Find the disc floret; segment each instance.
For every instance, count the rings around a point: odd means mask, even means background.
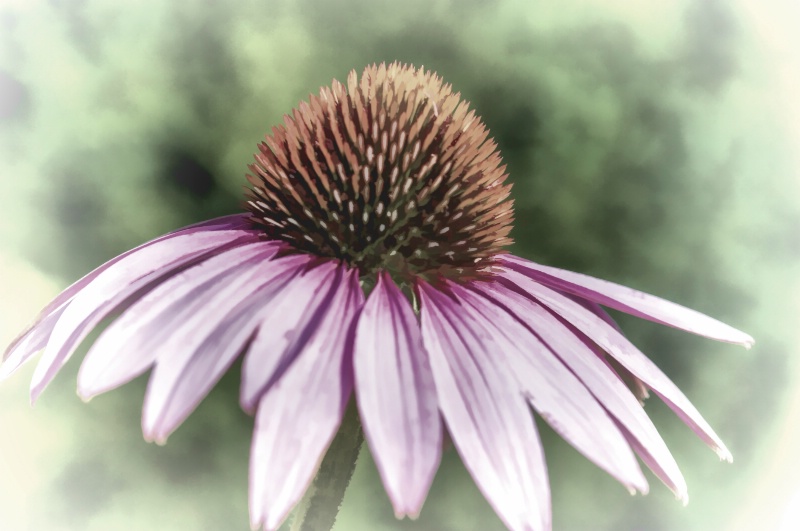
[[[464,100],[432,72],[395,63],[368,66],[360,77],[352,70],[345,85],[336,81],[298,106],[261,144],[250,169],[247,205],[254,224],[263,230],[267,238],[286,241],[294,250],[343,260],[366,276],[384,268],[400,279],[445,277],[457,280],[475,277],[486,271],[495,256],[510,242],[509,234],[514,215],[502,159],[486,128]]]

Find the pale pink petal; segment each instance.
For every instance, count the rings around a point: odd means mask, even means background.
[[[386,272],[381,272],[373,289],[358,319],[354,350],[354,369],[357,400],[364,432],[384,484],[398,518],[408,515],[416,518],[422,506],[440,461],[442,438],[441,426],[431,368],[422,341],[419,325],[410,303]]]
[[[678,500],[682,502],[685,507],[688,503],[689,499],[688,491],[685,480],[675,464],[674,466],[668,463],[668,461],[654,452],[652,446],[647,446],[639,439],[631,434],[624,425],[619,424],[620,429],[628,442],[639,457],[645,464],[675,495]]]
[[[629,387],[641,405],[645,399],[649,398],[649,391],[646,385],[627,370],[616,362],[613,358],[609,358],[606,353],[584,335],[578,331],[571,325],[556,315],[556,319],[569,328],[589,348],[599,356],[608,367],[613,372]],[[613,318],[598,304],[592,301],[569,295],[568,297],[589,310],[610,325],[622,334],[622,330]]]
[[[303,282],[297,273],[313,260],[309,255],[292,255],[271,261],[249,261],[215,286],[210,287],[194,304],[194,310],[185,315],[178,325],[155,348],[155,366],[149,382],[143,410],[142,425],[145,439],[163,442],[196,407],[241,352],[281,290],[288,289],[286,285]]]
[[[14,373],[18,368],[46,345],[49,337],[58,320],[66,308],[66,304],[49,313],[44,317],[39,319],[34,327],[27,330],[24,334],[20,335],[13,345],[6,353],[6,358],[0,366],[0,380],[4,379]]]
[[[339,281],[338,273],[339,269],[334,262],[327,262],[305,272],[277,295],[262,315],[257,335],[253,340],[244,359],[240,392],[240,405],[246,412],[253,412],[260,398],[269,387],[306,347],[307,342],[327,310],[329,302],[336,292],[335,288]]]
[[[154,288],[131,306],[105,330],[94,343],[83,361],[78,376],[78,394],[85,399],[118,387],[147,370],[155,360],[159,349],[178,328],[191,319],[207,315],[209,307],[207,302],[212,294],[246,269],[251,269],[254,261],[268,260],[277,251],[278,246],[271,242],[257,241],[224,251],[194,266],[179,272]]]
[[[578,273],[534,263],[512,255],[500,255],[501,262],[504,266],[514,270],[535,281],[562,292],[572,294],[636,316],[720,341],[744,345],[749,348],[755,342],[751,336],[704,314],[652,295],[610,282]]]
[[[551,426],[559,434],[586,457],[605,470],[633,492],[638,490],[646,494],[648,486],[629,445],[613,421],[583,384],[544,343],[519,321],[492,301],[495,296],[502,297],[498,287],[491,288],[488,282],[476,282],[474,286],[484,285],[482,297],[471,291],[456,285],[449,286],[455,297],[462,302],[462,311],[471,315],[476,320],[484,321],[499,350],[491,353],[512,368],[521,388],[534,408]]]
[[[502,356],[501,346],[493,341],[491,335],[480,321],[476,320],[456,302],[420,280],[418,284],[421,303],[421,327],[424,344],[429,355],[441,411],[453,441],[467,469],[486,498],[509,529],[513,531],[538,531],[551,529],[550,494],[543,452],[531,413],[510,367]]]
[[[559,315],[592,341],[595,342],[635,376],[641,380],[665,401],[669,407],[707,443],[723,460],[732,460],[731,454],[710,426],[675,384],[650,360],[642,353],[616,329],[596,315],[568,297],[530,279],[514,271],[498,271],[500,276],[508,280],[519,288],[521,292],[535,298]]]
[[[251,524],[254,529],[261,527],[271,531],[278,528],[291,509],[300,499],[312,480],[324,453],[330,444],[340,424],[353,386],[352,367],[349,357],[352,347],[352,326],[354,318],[363,303],[363,296],[356,270],[336,276],[342,281],[335,285],[333,297],[326,303],[325,314],[319,318],[318,326],[297,358],[260,399],[251,451],[250,474],[250,498]]]
[[[0,379],[14,371],[18,366],[44,347],[56,322],[70,300],[101,273],[123,258],[153,244],[173,237],[177,235],[205,231],[228,230],[247,230],[247,215],[237,214],[214,219],[182,228],[141,245],[118,256],[106,262],[77,281],[64,290],[43,309],[38,316],[6,349],[3,356],[3,360],[9,360],[10,368],[4,365],[0,370]],[[15,359],[10,361],[12,354]]]
[[[495,282],[487,285],[476,283],[476,287],[503,306],[517,319],[524,324],[546,344],[553,354],[560,358],[619,424],[622,434],[644,461],[680,499],[686,499],[687,493],[686,483],[672,455],[650,419],[634,396],[611,368],[565,324],[538,303]]]
[[[139,251],[129,254],[101,272],[73,298],[54,327],[44,353],[34,373],[31,388],[31,396],[34,401],[85,337],[101,320],[118,306],[147,286],[160,281],[186,266],[204,258],[223,248],[251,241],[255,238],[252,234],[238,230],[221,230],[217,231],[200,231],[183,234],[143,247]]]
[[[572,295],[568,297],[588,309],[620,332],[623,332],[616,322],[598,303]]]
[[[249,219],[251,215],[247,213],[234,214],[222,216],[183,227],[165,235],[167,237],[179,234],[184,234],[201,231],[218,230],[251,230],[255,234],[259,233],[258,229],[253,229]],[[165,237],[161,237],[153,241],[157,241]]]

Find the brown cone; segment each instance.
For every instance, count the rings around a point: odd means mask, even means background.
[[[360,78],[352,70],[346,87],[337,81],[298,106],[266,139],[250,168],[247,206],[253,214],[252,220],[271,239],[287,241],[295,250],[343,260],[366,275],[380,268],[404,278],[419,276],[432,280],[442,275],[455,280],[474,277],[491,265],[491,259],[512,241],[508,236],[514,216],[502,159],[485,126],[463,100],[431,72],[397,63],[367,67]]]

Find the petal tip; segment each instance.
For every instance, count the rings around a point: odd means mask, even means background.
[[[420,500],[420,496],[408,497],[409,496],[403,497],[398,496],[394,493],[387,491],[389,495],[393,508],[395,518],[399,520],[407,518],[413,521],[417,520],[419,518],[423,504],[425,500],[425,495]]]
[[[626,488],[631,496],[635,496],[640,493],[643,496],[649,494],[649,485],[646,480],[642,476],[642,481],[638,483],[633,483],[625,485]]]
[[[249,525],[251,531],[259,531],[262,526],[263,517],[262,516],[261,509],[256,507],[256,503],[253,499],[252,491],[253,493],[253,486],[251,482],[249,493]]]
[[[91,383],[99,380],[87,378],[82,370],[80,370],[77,379],[77,395],[83,402],[88,403],[91,399],[100,394],[104,391],[98,386]]]
[[[78,386],[76,393],[83,403],[87,404],[97,395],[94,393],[92,393]]]
[[[719,338],[723,341],[733,344],[743,346],[746,350],[750,350],[755,344],[755,340],[752,336],[741,330],[729,326],[722,323],[729,331],[726,337]]]
[[[258,400],[250,397],[249,394],[246,394],[242,391],[246,388],[243,382],[241,388],[242,392],[240,396],[239,404],[241,409],[249,416],[254,416],[257,410]]]
[[[413,511],[407,508],[399,509],[395,508],[394,515],[397,520],[401,520],[407,517],[408,518],[413,521],[415,521],[419,518],[420,510]]]
[[[165,446],[170,433],[163,429],[163,427],[159,425],[157,421],[153,422],[145,418],[142,423],[142,428],[143,436],[146,442],[154,443],[159,446]]]
[[[148,443],[154,443],[159,446],[166,446],[168,438],[168,434],[160,433],[151,427],[147,427],[143,426],[143,436],[144,440]]]
[[[31,406],[35,405],[44,389],[44,386],[40,385],[32,385],[30,391],[30,400]]]
[[[733,463],[733,455],[721,440],[717,439],[716,444],[712,446],[713,451],[716,453],[720,460],[720,461],[724,461],[729,463]]]
[[[638,493],[645,497],[649,492],[649,484],[641,470],[637,464],[636,470],[630,472],[630,478],[623,484],[631,496],[634,496]]]
[[[684,507],[688,506],[689,500],[688,492],[684,490],[684,491],[677,493],[676,494],[676,499],[681,502]]]
[[[265,518],[263,524],[263,529],[266,531],[276,531],[281,525],[286,518],[285,513],[282,517],[277,514],[270,514],[268,513]]]
[[[0,381],[6,380],[10,376],[15,372],[16,367],[11,367],[11,363],[2,363],[0,366]]]

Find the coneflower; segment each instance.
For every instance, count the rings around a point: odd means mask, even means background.
[[[684,502],[687,486],[673,458],[638,400],[650,389],[724,459],[732,459],[726,447],[685,396],[645,355],[626,339],[600,305],[718,340],[750,346],[753,338],[714,319],[659,298],[594,278],[534,263],[506,253],[514,214],[502,159],[485,126],[465,102],[433,73],[395,63],[369,67],[300,104],[261,144],[251,171],[246,213],[219,218],[172,232],[112,259],[66,289],[6,351],[0,373],[5,377],[43,348],[30,390],[34,401],[92,329],[110,314],[121,312],[94,343],[79,368],[78,392],[85,399],[117,387],[152,368],[141,421],[146,439],[163,442],[194,409],[238,356],[244,355],[240,400],[243,409],[256,415],[250,463],[250,519],[253,527],[276,530],[307,490],[340,426],[353,391],[359,411],[343,428],[356,433],[324,458],[354,461],[363,432],[397,516],[418,515],[439,463],[445,428],[478,487],[510,530],[545,530],[551,527],[549,483],[543,453],[529,405],[574,447],[633,492],[649,490],[635,454]],[[325,487],[337,491],[329,520],[319,524],[329,528],[352,468],[328,479]]]

